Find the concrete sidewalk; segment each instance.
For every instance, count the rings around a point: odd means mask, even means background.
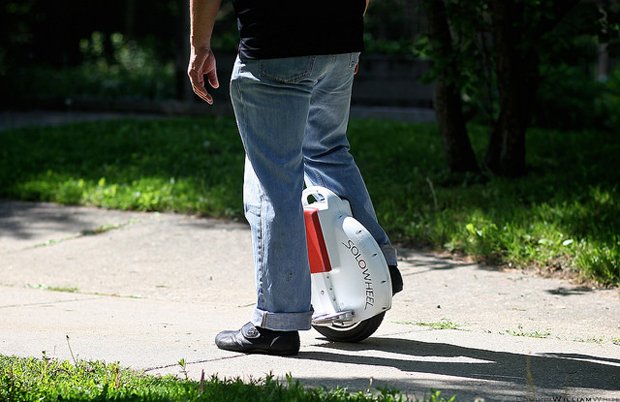
[[[194,218],[182,215],[130,213],[50,204],[0,201],[0,354],[40,357],[42,353],[62,359],[71,359],[69,344],[77,358],[113,361],[154,374],[180,373],[179,359],[185,359],[190,377],[199,378],[201,370],[224,377],[263,377],[269,373],[282,377],[287,373],[309,385],[341,386],[356,390],[391,386],[419,399],[432,388],[442,390],[442,395],[457,394],[459,400],[540,400],[556,397],[620,400],[620,319],[618,290],[593,290],[519,271],[502,271],[411,250],[400,250],[405,289],[397,298],[375,336],[359,344],[337,344],[328,342],[315,331],[303,332],[301,354],[287,358],[221,352],[212,341],[221,329],[235,329],[248,320],[254,301],[253,277],[249,230],[245,224]],[[441,325],[458,325],[457,329],[433,329]]]

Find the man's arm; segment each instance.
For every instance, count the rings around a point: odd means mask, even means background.
[[[190,36],[190,45],[191,51],[188,69],[188,75],[190,79],[194,93],[209,104],[213,104],[213,97],[206,91],[204,77],[206,74],[210,86],[217,89],[219,86],[216,69],[216,61],[211,49],[211,38],[216,16],[220,8],[221,0],[190,0],[190,21],[191,25]]]

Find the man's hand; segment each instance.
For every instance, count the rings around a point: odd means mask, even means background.
[[[211,49],[206,47],[198,48],[192,47],[188,69],[188,75],[190,79],[194,93],[209,104],[213,104],[213,98],[207,91],[205,85],[205,75],[206,75],[209,83],[212,88],[219,88],[219,83],[216,68],[216,62],[215,57]]]

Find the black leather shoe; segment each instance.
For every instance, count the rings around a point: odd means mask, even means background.
[[[391,265],[389,266],[388,266],[391,279],[392,287],[392,294],[394,295],[399,292],[403,290],[403,280],[400,272],[396,266]]]
[[[294,355],[299,352],[300,344],[300,339],[297,331],[276,331],[255,327],[252,323],[248,322],[239,331],[222,331],[216,336],[215,341],[218,348],[225,350],[246,353],[255,353],[286,356],[284,355]]]

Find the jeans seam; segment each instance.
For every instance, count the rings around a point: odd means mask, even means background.
[[[263,287],[265,270],[263,264],[264,258],[263,254],[264,250],[263,243],[263,236],[264,232],[263,223],[263,195],[261,190],[259,201],[259,207],[253,212],[248,213],[256,213],[260,223],[258,232],[256,235],[256,240],[257,244],[255,246],[257,251],[256,256],[258,268],[260,276],[260,290],[257,296],[257,303],[261,303],[260,299],[263,297],[264,291]],[[246,105],[243,98],[243,94],[238,83],[230,86],[231,90],[235,90],[242,118],[237,120],[239,125],[245,125],[245,119],[242,117],[246,115]],[[240,66],[236,64],[236,79],[239,80]],[[246,132],[245,128],[240,127],[239,132],[241,133]],[[246,204],[245,208],[247,212],[249,207]],[[241,136],[244,143],[247,141]],[[233,77],[235,76],[235,72],[233,72]]]
[[[265,284],[265,278],[266,268],[264,265],[265,260],[264,255],[265,250],[264,247],[264,233],[266,233],[264,215],[265,217],[264,209],[266,205],[264,201],[264,194],[262,190],[263,189],[259,189],[259,199],[260,207],[258,213],[259,214],[258,218],[260,222],[257,235],[257,261],[258,267],[260,274],[260,288],[259,301],[260,303],[260,298],[265,292],[264,286]]]

